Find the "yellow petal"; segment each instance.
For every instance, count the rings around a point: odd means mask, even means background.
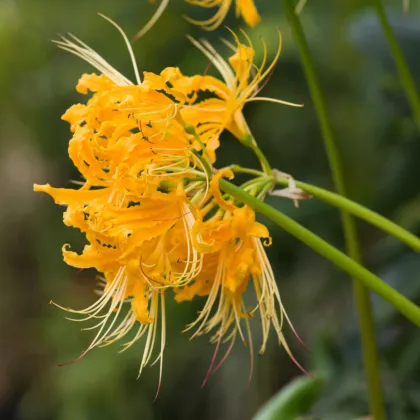
[[[54,200],[55,204],[68,205],[75,205],[79,204],[88,203],[94,200],[101,199],[107,199],[109,195],[109,191],[107,188],[92,190],[85,189],[73,190],[74,189],[56,188],[52,187],[48,184],[42,185],[34,184],[34,191],[39,192],[44,192],[50,195]]]
[[[111,81],[108,77],[104,75],[90,74],[83,74],[79,80],[76,89],[79,93],[86,94],[90,91],[95,92],[99,91],[103,91],[111,89],[116,86],[114,82]]]
[[[242,80],[245,77],[249,78],[250,74],[250,66],[254,59],[255,53],[254,49],[243,44],[238,44],[237,50],[229,59],[230,64],[235,71],[237,75],[238,79]]]
[[[245,21],[250,27],[254,27],[256,25],[261,21],[261,18],[257,10],[253,0],[236,0],[237,2],[237,9],[238,11],[242,16]]]
[[[229,179],[233,179],[234,175],[231,169],[225,168],[218,171],[212,178],[210,182],[210,186],[214,199],[218,205],[228,210],[234,211],[237,208],[231,203],[230,203],[223,199],[220,189],[219,184],[220,179],[225,177]]]
[[[119,253],[117,250],[104,247],[99,251],[95,249],[90,245],[85,246],[81,255],[67,249],[71,246],[67,244],[63,246],[62,250],[64,261],[69,265],[78,268],[96,268],[97,270],[102,272],[107,271],[111,271],[117,267],[116,259]]]

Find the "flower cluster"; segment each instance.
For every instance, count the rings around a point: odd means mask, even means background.
[[[91,95],[87,103],[74,105],[62,117],[69,123],[73,136],[69,143],[69,156],[83,178],[78,189],[54,188],[49,185],[35,185],[35,190],[49,194],[57,204],[65,205],[64,224],[78,229],[85,235],[87,243],[80,255],[68,245],[63,246],[64,262],[76,268],[95,268],[100,274],[102,295],[94,304],[83,310],[62,309],[73,313],[79,321],[95,321],[96,335],[81,357],[95,347],[108,345],[124,338],[134,328],[134,337],[123,344],[123,351],[145,335],[145,346],[139,373],[151,360],[156,342],[161,340],[156,361],[160,361],[161,372],[166,336],[165,297],[174,296],[177,302],[193,300],[196,296],[206,296],[207,300],[197,319],[186,328],[194,331],[193,336],[210,333],[212,343],[229,342],[227,355],[238,337],[252,349],[250,318],[259,312],[262,331],[260,353],[264,352],[271,327],[289,354],[293,358],[282,333],[283,319],[291,325],[283,307],[272,270],[264,249],[271,241],[267,228],[255,220],[255,211],[220,191],[219,182],[222,177],[232,178],[234,174],[230,168],[214,170],[221,133],[227,129],[242,142],[251,135],[242,112],[244,105],[251,100],[267,100],[284,102],[257,96],[280,55],[281,42],[275,59],[268,65],[265,43],[262,64],[254,63],[254,48],[250,40],[245,45],[236,37],[232,55],[227,63],[208,42],[191,40],[210,60],[222,75],[223,80],[206,74],[185,77],[178,68],[166,68],[159,74],[146,72],[140,77],[129,42],[123,33],[133,60],[136,83],[132,82],[112,67],[98,54],[75,37],[63,39],[57,42],[60,47],[83,58],[99,70],[101,74],[83,74],[77,85],[77,92]],[[243,184],[242,189],[261,198],[273,182],[265,176]],[[248,288],[254,289],[255,301],[252,308],[245,304],[243,295]],[[200,90],[213,94],[210,98],[200,100]],[[218,368],[211,366],[209,373]]]

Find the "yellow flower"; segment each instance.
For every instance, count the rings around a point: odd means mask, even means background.
[[[296,362],[282,332],[284,320],[294,329],[284,308],[271,266],[263,247],[272,244],[267,228],[255,220],[255,212],[247,206],[238,207],[231,198],[227,201],[220,198],[203,208],[200,214],[204,219],[197,219],[193,232],[200,232],[205,245],[196,244],[196,249],[204,254],[203,267],[193,282],[182,288],[175,289],[177,302],[190,300],[197,296],[207,296],[207,302],[195,321],[188,326],[187,330],[194,328],[196,329],[192,337],[203,334],[212,333],[211,342],[217,343],[216,354],[221,342],[230,342],[228,349],[219,366],[224,361],[231,350],[238,336],[249,346],[252,361],[253,355],[253,347],[250,324],[250,318],[259,312],[261,322],[262,338],[260,353],[264,353],[271,328],[272,327],[278,339],[294,362]],[[251,287],[255,290],[255,303],[251,308],[244,301],[244,292]],[[230,176],[229,171],[220,171],[218,176]],[[218,177],[212,183],[212,190],[218,187]],[[209,374],[218,369],[213,366],[214,360],[209,370]]]
[[[204,8],[218,8],[218,11],[209,19],[201,21],[189,18],[186,19],[192,23],[201,26],[204,30],[212,31],[220,26],[228,13],[232,4],[232,0],[186,0],[186,2]],[[235,0],[235,5],[236,17],[242,17],[249,26],[253,27],[258,24],[261,20],[253,0]]]
[[[186,17],[189,22],[200,26],[204,29],[210,31],[218,28],[226,17],[232,4],[232,0],[185,0],[187,3],[204,8],[218,8],[217,12],[209,19],[201,21]],[[261,18],[257,10],[253,0],[235,0],[236,5],[235,9],[237,18],[242,17],[249,26],[253,27],[261,21]],[[133,39],[134,42],[146,34],[156,23],[162,15],[169,3],[169,0],[162,0],[153,15],[143,28],[137,33]],[[154,3],[154,0],[149,0],[149,2]]]
[[[93,268],[102,273],[103,293],[99,300],[84,310],[63,309],[80,316],[77,321],[100,320],[91,329],[97,329],[95,337],[81,357],[93,348],[110,344],[121,339],[137,325],[137,331],[133,339],[123,345],[123,351],[146,334],[147,338],[139,374],[152,356],[160,317],[160,350],[156,360],[160,360],[161,372],[166,335],[165,328],[165,289],[187,285],[201,272],[203,257],[193,244],[202,244],[201,234],[194,231],[196,208],[208,195],[208,176],[199,152],[191,147],[191,138],[178,118],[179,108],[185,100],[185,95],[170,86],[182,76],[177,68],[167,68],[159,74],[145,73],[141,82],[135,64],[134,68],[138,84],[134,84],[114,69],[85,44],[64,39],[58,45],[90,62],[101,71],[102,75],[83,75],[76,88],[82,94],[93,93],[86,105],[80,104],[72,106],[62,117],[69,123],[73,136],[69,144],[69,155],[82,177],[80,189],[53,188],[49,185],[35,185],[33,189],[50,194],[56,203],[67,206],[64,216],[64,223],[84,233],[88,243],[80,255],[70,250],[68,244],[63,247],[64,262],[77,268]]]
[[[186,2],[199,7],[207,9],[214,8],[218,9],[212,17],[206,20],[198,20],[187,17],[186,18],[189,22],[199,26],[208,31],[216,30],[222,23],[226,17],[232,5],[233,0],[185,0]],[[248,26],[253,27],[257,25],[261,20],[261,16],[260,16],[253,0],[235,0],[235,13],[237,18],[242,17]],[[162,0],[155,12],[146,24],[136,35],[133,40],[136,41],[148,32],[152,28],[162,15],[169,3],[169,0]],[[295,8],[295,12],[300,15],[306,3],[306,0],[299,0]],[[406,5],[403,9],[408,9],[408,0],[403,0]],[[153,4],[156,0],[149,0]]]
[[[36,190],[49,193],[58,204],[64,204],[68,206],[64,216],[65,224],[76,227],[85,232],[88,242],[81,255],[69,250],[68,244],[63,247],[64,262],[76,268],[94,268],[103,274],[103,295],[96,303],[83,310],[62,309],[83,316],[76,321],[101,320],[94,326],[87,329],[98,329],[94,339],[80,357],[96,347],[110,344],[124,337],[138,323],[137,331],[133,339],[124,344],[122,352],[147,333],[146,345],[140,367],[139,375],[151,357],[158,327],[159,305],[161,314],[161,348],[158,358],[162,363],[165,343],[165,311],[164,290],[169,287],[186,284],[194,278],[201,269],[202,257],[192,246],[192,227],[195,219],[190,212],[185,196],[181,194],[155,192],[155,196],[147,197],[135,194],[126,188],[115,195],[116,201],[111,199],[113,194],[112,187],[93,190],[75,190],[55,189],[48,186],[36,186]],[[121,201],[119,194],[126,195]]]
[[[75,140],[82,143],[72,158],[80,167],[86,182],[77,190],[35,185],[35,190],[49,193],[57,204],[67,205],[63,220],[66,225],[78,228],[85,233],[89,243],[80,255],[70,250],[67,245],[63,247],[64,260],[69,265],[80,268],[94,268],[105,275],[103,296],[93,305],[83,310],[68,310],[83,316],[83,321],[101,318],[100,322],[92,328],[98,329],[98,333],[83,355],[94,347],[106,345],[122,338],[139,322],[139,327],[134,339],[124,345],[124,350],[147,333],[147,343],[141,363],[140,372],[151,356],[158,326],[159,304],[161,308],[161,349],[158,358],[162,359],[165,342],[165,322],[164,289],[189,283],[201,269],[202,257],[192,245],[201,238],[193,238],[192,229],[195,219],[189,203],[206,194],[206,183],[184,188],[182,177],[195,177],[194,161],[195,156],[175,147],[170,148],[155,147],[151,153],[149,144],[138,133],[115,139],[114,129],[124,133],[124,128],[107,119],[90,132],[88,127],[91,115],[107,115],[107,109],[95,109],[83,123],[84,136],[79,135]],[[99,140],[109,128],[110,121],[114,130],[99,146],[95,140]],[[95,126],[99,119],[93,118]],[[127,307],[124,316],[119,318]],[[95,102],[95,95],[90,102]],[[187,194],[194,194],[190,199]]]
[[[252,100],[264,99],[255,96],[260,84],[270,73],[280,52],[280,46],[275,60],[266,68],[266,52],[261,66],[254,65],[254,46],[239,44],[227,65],[208,43],[197,44],[213,61],[224,77],[224,82],[207,75],[185,77],[178,68],[168,67],[159,74],[144,72],[141,79],[129,41],[121,29],[112,22],[122,34],[132,59],[136,83],[132,82],[106,62],[101,56],[75,37],[59,41],[57,45],[91,63],[101,74],[84,74],[76,86],[78,93],[91,95],[86,104],[78,104],[69,108],[62,118],[69,123],[73,135],[68,148],[69,156],[81,175],[78,189],[54,188],[49,185],[35,185],[33,189],[49,194],[57,204],[67,206],[63,217],[65,225],[79,229],[85,235],[87,243],[79,255],[67,245],[62,248],[65,263],[78,268],[93,268],[101,273],[102,295],[93,305],[81,310],[59,307],[76,315],[76,321],[95,321],[96,336],[78,359],[94,348],[108,345],[124,338],[132,329],[136,329],[134,336],[123,345],[122,352],[146,335],[146,340],[139,373],[151,359],[160,330],[160,347],[156,360],[160,362],[160,379],[162,375],[163,353],[166,341],[165,296],[167,289],[175,291],[177,301],[190,300],[197,295],[208,296],[207,302],[196,320],[188,328],[198,328],[193,336],[213,331],[212,341],[219,343],[226,338],[233,345],[238,335],[252,347],[249,317],[260,311],[263,337],[260,351],[264,353],[271,325],[278,338],[293,358],[282,333],[283,319],[289,320],[283,307],[273,274],[261,241],[270,242],[268,230],[255,220],[255,212],[247,206],[240,207],[233,198],[222,195],[219,189],[219,178],[234,176],[228,168],[214,173],[211,164],[215,162],[220,133],[226,128],[241,140],[250,133],[242,114],[243,105]],[[256,302],[252,309],[245,305],[243,295],[250,282],[254,287]],[[211,91],[215,97],[202,101],[197,99],[199,91]],[[258,185],[250,183],[247,187],[250,193],[258,193]],[[249,336],[246,340],[242,324]]]
[[[190,37],[191,42],[200,49],[221,74],[223,80],[209,75],[197,75],[188,79],[188,84],[183,77],[175,82],[176,88],[189,95],[189,102],[182,106],[181,114],[186,121],[195,126],[197,131],[206,144],[216,149],[221,132],[226,129],[241,141],[247,141],[251,134],[242,112],[245,104],[254,101],[265,101],[300,107],[302,104],[296,104],[277,99],[258,96],[268,80],[280,56],[281,48],[281,35],[278,31],[278,47],[274,59],[268,64],[267,49],[265,42],[262,38],[263,56],[260,64],[255,63],[255,49],[249,37],[244,33],[247,43],[241,43],[237,36],[233,34],[237,46],[229,45],[234,51],[227,63],[210,43],[204,40],[200,42]],[[213,97],[203,100],[197,100],[197,94],[206,91],[212,93]]]

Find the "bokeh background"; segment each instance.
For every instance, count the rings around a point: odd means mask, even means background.
[[[71,31],[90,45],[131,79],[133,75],[128,53],[117,30],[95,14],[100,11],[118,22],[131,38],[149,18],[157,6],[142,0],[0,0],[0,334],[0,418],[25,420],[198,419],[225,420],[250,419],[267,400],[300,372],[272,337],[265,356],[256,357],[254,378],[247,390],[249,355],[239,342],[225,365],[200,389],[214,349],[204,337],[191,341],[179,331],[195,317],[199,303],[169,304],[169,337],[165,355],[163,384],[158,400],[152,403],[157,387],[158,367],[147,368],[140,379],[136,379],[142,347],[141,342],[121,355],[117,345],[93,351],[79,362],[62,368],[56,365],[76,358],[92,339],[89,332],[80,332],[80,325],[66,321],[63,312],[49,304],[50,300],[79,309],[94,301],[95,272],[71,269],[62,262],[61,247],[64,242],[79,246],[84,242],[79,232],[62,226],[62,208],[54,205],[48,196],[32,193],[32,183],[50,183],[55,186],[66,186],[78,176],[66,154],[70,127],[59,118],[71,104],[87,100],[73,89],[81,73],[94,71],[80,59],[60,50],[49,41]],[[351,197],[420,235],[420,139],[376,18],[362,0],[309,1],[301,18],[319,71],[342,154]],[[324,388],[311,413],[318,419],[340,420],[360,418],[368,413],[367,396],[361,360],[357,321],[353,307],[351,284],[347,276],[291,236],[270,224],[273,241],[269,254],[286,308],[311,352],[306,352],[289,331],[285,332],[298,359],[308,370],[324,377]],[[264,93],[268,96],[305,103],[303,110],[266,103],[249,103],[245,112],[257,140],[276,167],[304,181],[327,188],[333,188],[320,131],[291,33],[279,1],[255,0],[264,20],[250,33],[257,43],[260,35],[264,35],[273,56],[276,46],[276,26],[282,31],[284,43],[281,59]],[[373,297],[388,419],[403,420],[420,419],[420,337],[417,330],[385,303]],[[203,73],[208,61],[185,39],[185,33],[207,37],[228,55],[219,37],[230,37],[225,28],[207,34],[183,20],[182,13],[204,18],[208,11],[189,6],[180,0],[173,0],[156,27],[134,46],[140,70],[159,72],[164,66],[180,66],[185,74]],[[359,226],[366,265],[411,299],[420,303],[420,256],[362,222]],[[342,250],[343,240],[338,211],[314,199],[303,202],[297,211],[289,201],[278,198],[267,200]],[[400,0],[386,2],[395,29],[415,77],[420,83],[420,4],[412,0],[409,15],[403,15]],[[255,157],[228,136],[223,137],[218,166],[235,162],[256,167]],[[241,23],[231,14],[225,23],[235,30]]]

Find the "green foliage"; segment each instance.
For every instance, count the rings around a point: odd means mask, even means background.
[[[308,413],[319,397],[322,386],[320,382],[308,377],[299,377],[292,381],[272,397],[256,414],[253,418],[253,420],[296,420],[298,416]]]

